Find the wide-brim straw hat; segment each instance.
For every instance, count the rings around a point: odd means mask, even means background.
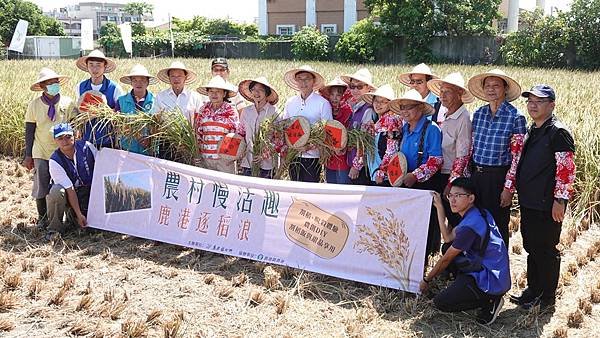
[[[169,67],[160,70],[157,74],[158,79],[165,83],[170,84],[169,75],[169,70],[182,70],[185,72],[186,76],[185,84],[188,85],[196,81],[198,75],[193,71],[187,68],[183,62],[177,61],[173,61]]]
[[[417,104],[421,103],[424,108],[424,115],[431,115],[435,112],[434,108],[423,99],[418,91],[411,89],[403,94],[402,97],[396,99],[390,102],[389,106],[391,111],[397,114],[400,114],[400,106],[406,104]]]
[[[80,57],[76,62],[76,64],[79,69],[88,72],[87,63],[88,58],[95,58],[102,59],[106,61],[105,73],[110,73],[116,69],[116,64],[113,60],[106,57],[103,52],[97,50],[93,50],[89,55]]]
[[[427,84],[429,90],[439,97],[440,95],[440,89],[442,84],[447,84],[464,90],[464,94],[460,97],[463,103],[472,103],[475,99],[474,97],[465,86],[465,81],[463,77],[459,72],[455,72],[448,75],[443,79],[434,79],[430,80]]]
[[[330,89],[333,87],[341,87],[346,88],[349,86],[343,81],[342,81],[340,77],[336,77],[336,78],[329,82],[323,86],[318,90],[320,95],[327,98],[330,96]]]
[[[375,92],[367,93],[363,94],[361,98],[364,101],[372,105],[375,98],[376,97],[381,97],[389,100],[392,101],[396,98],[395,95],[393,88],[389,85],[386,84],[378,88]]]
[[[41,84],[43,82],[52,79],[58,79],[60,84],[62,85],[63,84],[70,79],[68,76],[62,75],[57,74],[55,71],[49,68],[45,67],[41,69],[39,73],[38,78],[29,88],[33,91],[43,91]]]
[[[134,65],[129,73],[125,75],[120,78],[120,82],[130,85],[131,83],[131,77],[136,76],[147,77],[150,85],[158,83],[155,77],[151,75],[148,71],[144,66],[140,64],[135,64],[137,65]]]
[[[373,78],[371,72],[366,68],[361,68],[353,74],[349,74],[341,76],[341,80],[345,82],[346,84],[350,85],[352,79],[353,80],[359,81],[366,84],[373,89],[376,89],[376,87],[373,83]]]
[[[304,66],[287,71],[284,75],[284,81],[288,86],[297,91],[299,91],[299,87],[295,79],[296,74],[300,72],[307,72],[311,74],[315,77],[315,81],[313,86],[313,90],[317,90],[323,86],[325,81],[322,75],[317,72],[308,65],[302,65]]]
[[[521,87],[516,80],[506,74],[506,73],[499,69],[494,69],[487,72],[476,75],[470,78],[468,82],[468,88],[471,93],[478,98],[484,101],[488,101],[487,97],[484,90],[483,85],[484,80],[488,77],[497,77],[503,79],[508,84],[508,88],[506,92],[506,100],[510,102],[514,100],[520,96],[521,92]]]
[[[257,78],[244,80],[239,83],[238,88],[239,93],[248,101],[253,102],[253,96],[250,89],[250,84],[253,82],[257,83],[269,88],[271,90],[271,94],[266,97],[266,101],[274,106],[279,100],[279,96],[275,89],[269,84],[268,80],[264,77],[259,77]]]
[[[427,64],[421,63],[414,67],[410,72],[404,73],[399,75],[399,79],[401,83],[407,86],[410,86],[410,76],[414,74],[419,74],[427,76],[431,76],[434,79],[440,78],[438,76],[434,75],[431,69]]]
[[[208,89],[212,88],[221,89],[226,91],[226,97],[229,98],[235,97],[237,94],[237,87],[230,83],[226,81],[219,75],[217,75],[210,80],[206,85],[198,87],[197,90],[200,94],[208,96]]]

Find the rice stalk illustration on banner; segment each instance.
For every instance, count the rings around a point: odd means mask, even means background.
[[[415,252],[410,250],[410,241],[405,231],[405,224],[403,220],[399,220],[391,209],[386,208],[387,216],[372,208],[366,207],[367,214],[372,218],[372,226],[362,225],[357,225],[357,230],[359,238],[354,244],[354,248],[358,253],[362,253],[366,252],[377,257],[380,262],[384,264],[384,269],[396,280],[400,283],[402,289],[407,290],[410,277],[410,273]]]

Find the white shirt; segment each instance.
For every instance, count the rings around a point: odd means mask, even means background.
[[[259,114],[254,104],[253,104],[243,109],[240,115],[240,123],[245,131],[246,151],[246,155],[242,160],[241,166],[247,168],[252,168],[251,162],[252,163],[253,156],[252,149],[253,151],[254,138],[258,129],[260,128],[260,124],[267,119],[271,118],[277,114],[277,111],[275,107],[269,103],[266,103],[261,110]],[[273,169],[273,159],[263,159],[261,162],[260,169],[269,170]]]
[[[197,92],[186,88],[178,95],[176,95],[171,87],[160,92],[156,96],[157,105],[159,111],[170,111],[179,108],[188,121],[193,122],[192,120],[195,112],[199,112],[206,101],[203,101],[203,97]],[[204,96],[207,100],[209,99]]]
[[[298,116],[302,116],[308,119],[311,126],[320,121],[325,120],[333,120],[332,111],[332,107],[328,101],[317,93],[313,92],[304,101],[301,97],[301,95],[297,95],[290,98],[286,102],[282,118],[286,118]],[[306,158],[319,158],[319,150],[309,150],[301,154],[301,157]]]
[[[64,189],[72,188],[73,184],[67,174],[63,167],[58,163],[51,158],[49,161],[49,171],[51,179],[55,184],[60,184]],[[86,143],[95,158],[96,158],[97,150],[92,144],[86,141]],[[73,162],[77,168],[77,157],[74,153]]]
[[[127,93],[125,92],[124,92],[121,86],[116,82],[115,83],[115,88],[113,96],[114,102],[117,102],[119,97]],[[79,89],[82,82],[87,81],[87,79],[78,83],[75,87],[75,101],[78,101],[80,94]],[[99,91],[100,91],[101,88],[103,83],[96,85],[92,83],[91,86],[92,90]]]

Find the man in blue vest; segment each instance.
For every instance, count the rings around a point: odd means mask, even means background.
[[[82,81],[75,87],[76,99],[79,100],[80,96],[89,91],[100,92],[104,96],[109,107],[114,109],[117,101],[119,97],[125,94],[119,84],[107,78],[105,74],[111,72],[117,68],[115,62],[108,58],[99,50],[94,50],[89,55],[81,57],[77,60],[76,64],[78,68],[89,73],[91,78]],[[114,140],[109,136],[110,130],[108,127],[99,127],[97,119],[91,119],[84,127],[82,138],[94,144],[97,148],[114,146]]]
[[[63,221],[66,211],[82,229],[87,225],[87,214],[91,184],[97,150],[91,143],[84,140],[74,140],[73,129],[69,123],[60,123],[51,130],[58,147],[50,157],[49,168],[52,185],[46,198],[49,222],[47,238],[48,240],[65,231],[67,227]]]

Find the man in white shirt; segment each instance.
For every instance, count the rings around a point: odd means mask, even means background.
[[[315,91],[323,85],[324,81],[323,77],[309,66],[302,66],[302,67],[288,71],[283,78],[286,84],[298,92],[299,94],[288,99],[285,105],[283,116],[284,119],[289,117],[302,116],[308,119],[311,126],[322,120],[333,120],[331,104]],[[291,163],[289,169],[290,179],[296,181],[319,183],[321,174],[321,166],[319,163],[319,151],[315,149],[306,149],[295,161]]]
[[[217,57],[211,61],[211,77],[220,76],[228,82],[230,81],[230,68],[227,59],[222,57]],[[229,99],[234,109],[239,113],[241,113],[242,109],[251,104],[251,103],[247,101],[238,93],[237,95]],[[208,97],[202,96],[204,102],[208,102]]]
[[[200,110],[205,102],[199,93],[186,87],[197,79],[197,74],[187,68],[182,62],[175,61],[167,68],[161,69],[156,77],[165,83],[170,84],[171,87],[158,93],[156,97],[159,111],[171,111],[178,108],[191,124],[194,112]]]

